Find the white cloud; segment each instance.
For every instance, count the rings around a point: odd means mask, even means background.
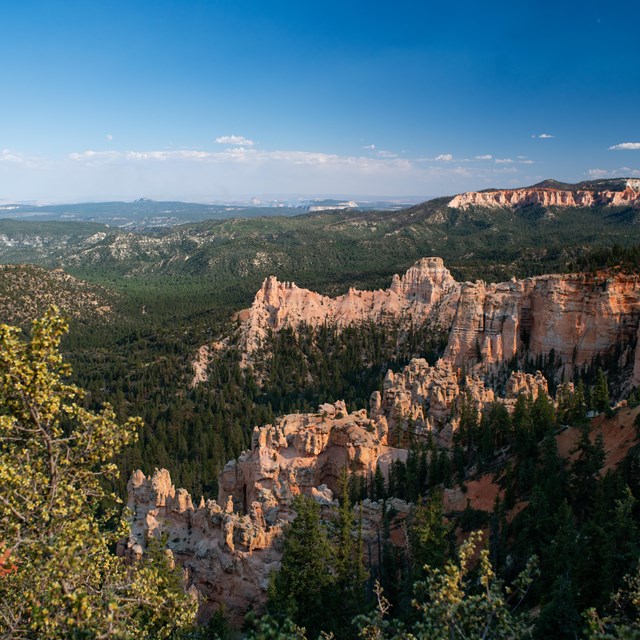
[[[109,142],[113,140],[113,138],[112,134],[107,134],[106,136],[106,140],[109,141]]]
[[[240,162],[258,165],[270,162],[287,163],[295,165],[344,165],[361,168],[405,167],[412,166],[411,161],[399,158],[396,154],[386,151],[377,152],[376,157],[348,156],[309,151],[283,150],[268,151],[242,147],[235,147],[216,152],[189,150],[169,150],[129,151],[100,151],[90,150],[72,153],[68,156],[72,161],[89,163],[104,162],[147,162],[187,161],[212,164],[219,164],[231,162]]]
[[[543,139],[550,139],[555,138],[555,136],[551,134],[547,133],[542,133],[540,134],[533,134],[532,133],[531,138],[536,139],[534,138]]]
[[[294,193],[355,194],[449,194],[481,187],[485,184],[505,184],[506,180],[522,175],[523,162],[532,162],[525,158],[496,158],[487,154],[466,158],[458,158],[449,153],[423,158],[408,158],[383,149],[362,149],[353,155],[289,149],[269,150],[256,146],[236,144],[214,150],[182,149],[110,149],[106,143],[104,149],[87,149],[56,158],[37,158],[37,172],[25,163],[31,157],[8,149],[0,150],[0,176],[4,184],[10,186],[2,196],[14,200],[78,201],[144,197],[207,201],[230,194],[265,193]],[[634,175],[632,169],[624,175]]]
[[[83,152],[76,152],[69,154],[69,158],[74,161],[79,162],[110,161],[115,160],[123,155],[117,151],[103,151],[87,150]]]
[[[371,145],[366,145],[362,147],[363,149],[368,150],[374,150],[376,149],[376,145],[374,144],[369,144]]]
[[[534,164],[534,160],[527,159],[523,156],[518,156],[518,159],[515,160],[511,158],[496,158],[494,163],[501,164],[516,164],[514,163],[523,164]]]
[[[214,155],[204,151],[184,150],[177,150],[175,151],[130,151],[126,153],[126,158],[129,160],[157,160],[162,161],[179,159],[190,160],[205,160]]]
[[[22,155],[24,154],[17,153],[5,148],[0,151],[0,161],[5,162],[11,162],[20,164],[24,163],[26,156]]]
[[[8,165],[13,165],[31,168],[43,166],[44,160],[43,158],[35,155],[27,154],[6,148],[0,150],[0,163]]]
[[[618,177],[636,177],[640,175],[640,169],[634,169],[626,166],[615,169],[609,170],[597,168],[588,170],[587,175],[592,178],[604,178],[609,177],[613,178]]]
[[[255,144],[254,141],[243,136],[235,135],[224,135],[216,138],[216,143],[221,144],[241,145],[248,146],[252,146]]]
[[[640,150],[640,142],[626,142],[618,144],[609,147],[609,150]]]
[[[381,158],[395,158],[399,156],[395,153],[390,151],[384,150],[380,150],[376,152],[376,155]]]

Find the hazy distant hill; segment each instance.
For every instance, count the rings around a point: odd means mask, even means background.
[[[294,216],[309,210],[332,209],[357,209],[398,210],[420,200],[412,198],[358,201],[345,201],[334,199],[290,199],[280,202],[257,203],[248,205],[236,203],[222,204],[213,204],[170,201],[159,201],[144,198],[131,202],[114,201],[110,202],[46,205],[41,206],[18,204],[10,204],[0,205],[0,218],[40,221],[76,221],[93,222],[136,231],[143,231],[174,226],[185,223],[209,220],[221,220],[239,217],[244,218],[276,216]]]
[[[166,283],[172,278],[197,284],[198,292],[211,291],[216,299],[238,304],[248,301],[265,276],[275,273],[281,278],[328,292],[337,292],[353,285],[364,287],[385,286],[391,273],[403,271],[419,257],[434,255],[444,258],[458,280],[484,277],[492,281],[569,269],[575,259],[596,248],[638,243],[640,209],[631,207],[547,208],[532,206],[517,209],[470,207],[463,210],[450,208],[448,196],[396,211],[368,211],[352,210],[312,212],[303,215],[242,218],[186,224],[152,232],[134,232],[86,223],[0,221],[0,262],[33,262],[52,267],[62,267],[79,276],[102,281],[127,277],[127,282]]]

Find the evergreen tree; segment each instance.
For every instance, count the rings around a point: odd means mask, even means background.
[[[383,500],[386,496],[385,482],[383,474],[379,464],[376,464],[376,468],[374,473],[373,488],[373,500]]]
[[[365,584],[367,577],[363,562],[363,545],[361,520],[356,528],[353,508],[349,499],[348,482],[346,467],[342,471],[339,481],[340,504],[338,512],[338,520],[333,544],[334,550],[333,568],[332,572],[335,577],[335,583],[332,590],[332,614],[329,626],[333,631],[337,638],[349,638],[353,636],[350,630],[351,621],[357,614],[362,613],[365,604],[364,595]]]
[[[596,383],[592,395],[592,403],[593,407],[596,411],[610,415],[612,412],[610,404],[610,398],[607,378],[602,368],[599,368],[597,374]]]
[[[601,432],[593,442],[591,436],[591,427],[589,423],[584,423],[580,428],[580,439],[572,453],[578,454],[572,466],[571,490],[573,499],[574,509],[580,519],[584,519],[596,495],[599,473],[604,463],[604,446]]]
[[[333,597],[331,590],[335,583],[335,576],[333,572],[334,554],[325,530],[320,521],[320,507],[314,500],[303,495],[298,495],[294,500],[293,506],[297,514],[285,536],[281,568],[274,578],[270,587],[268,607],[270,611],[283,618],[287,617],[300,626],[305,627],[312,637],[316,637],[320,631],[325,628],[328,622],[326,612],[330,610]]]
[[[426,501],[420,500],[413,510],[409,526],[409,536],[410,554],[414,575],[416,579],[424,576],[424,567],[441,568],[449,556],[450,546],[449,538],[452,530],[451,524],[445,523],[443,511],[443,493],[441,489],[436,489]]]
[[[541,640],[573,640],[579,637],[582,624],[581,617],[577,610],[573,593],[572,583],[566,574],[561,574],[554,582],[548,603],[542,608],[535,625],[534,638]]]

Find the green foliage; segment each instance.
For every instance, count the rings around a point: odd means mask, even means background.
[[[487,549],[481,549],[476,569],[473,560],[481,537],[475,533],[461,546],[457,559],[448,561],[443,569],[429,569],[424,581],[416,584],[416,592],[425,594],[413,602],[419,617],[408,633],[400,632],[385,627],[383,614],[388,610],[388,602],[379,599],[378,613],[360,619],[361,638],[399,640],[404,637],[416,640],[444,640],[474,638],[526,638],[531,636],[531,622],[527,615],[516,611],[526,596],[536,572],[534,558],[511,588],[506,588],[492,570]]]
[[[608,383],[606,376],[602,368],[599,368],[597,376],[597,380],[592,395],[592,404],[594,409],[599,412],[605,413],[610,416],[612,413],[610,402]]]
[[[335,575],[333,569],[335,561],[335,553],[329,541],[328,535],[320,522],[319,505],[312,499],[301,495],[296,497],[293,505],[297,515],[291,524],[285,539],[281,569],[275,576],[270,590],[268,609],[281,618],[287,617],[309,630],[314,637],[327,623],[326,613],[332,603],[332,587],[335,583]]]
[[[336,521],[325,525],[320,521],[320,509],[316,501],[302,495],[296,497],[294,505],[297,515],[286,533],[281,569],[273,578],[269,594],[268,611],[281,621],[288,619],[297,625],[306,628],[314,638],[323,630],[332,632],[336,638],[352,638],[352,619],[366,608],[365,595],[365,584],[367,576],[363,564],[363,545],[360,525],[356,526],[352,505],[349,500],[348,479],[345,468],[340,480],[341,500]]]
[[[0,325],[0,541],[16,568],[0,580],[0,637],[74,638],[97,637],[154,639],[168,637],[192,623],[196,604],[184,593],[176,573],[170,569],[165,559],[151,555],[142,562],[131,566],[111,551],[116,540],[126,533],[126,527],[112,533],[104,529],[104,519],[97,515],[107,496],[101,480],[116,477],[116,466],[108,460],[134,439],[139,422],[135,418],[120,424],[109,406],[96,413],[81,407],[82,390],[65,382],[70,372],[59,352],[59,343],[67,325],[52,310],[34,324],[29,341],[22,340],[16,327]]]
[[[428,500],[424,501],[420,500],[413,511],[409,526],[409,539],[410,555],[415,579],[422,578],[428,566],[430,570],[442,567],[449,556],[451,548],[451,541],[452,525],[445,523],[443,511],[443,491],[437,488],[431,494]]]

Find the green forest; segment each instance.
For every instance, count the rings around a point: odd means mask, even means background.
[[[272,234],[262,237],[264,220],[209,222],[172,230],[170,252],[179,244],[190,257],[172,264],[154,256],[118,262],[102,253],[88,261],[71,260],[71,253],[12,254],[6,261],[31,259],[48,267],[62,267],[91,283],[86,290],[105,302],[111,313],[97,318],[80,305],[69,308],[69,332],[54,330],[65,364],[57,375],[82,390],[59,428],[90,427],[97,420],[119,434],[117,443],[105,441],[115,464],[97,480],[90,475],[110,457],[98,453],[86,475],[68,480],[76,496],[91,487],[91,506],[74,503],[73,529],[51,529],[63,544],[83,554],[90,545],[80,521],[91,512],[90,533],[101,536],[100,571],[89,580],[80,567],[74,580],[111,586],[105,591],[96,588],[77,602],[68,599],[63,583],[38,603],[40,619],[30,610],[15,624],[39,620],[23,637],[98,637],[97,627],[112,624],[121,637],[250,638],[445,638],[554,638],[637,637],[639,620],[640,447],[632,447],[620,463],[606,471],[603,444],[588,415],[610,415],[612,401],[622,396],[615,353],[575,372],[573,392],[561,394],[556,407],[545,394],[519,397],[512,415],[498,402],[480,417],[469,402],[461,402],[460,425],[450,451],[437,449],[432,441],[413,437],[411,426],[393,437],[410,452],[405,463],[395,462],[387,478],[379,471],[367,479],[344,470],[338,510],[327,519],[312,501],[298,498],[298,516],[285,535],[282,571],[273,577],[265,615],[248,616],[243,632],[231,628],[222,610],[205,627],[193,627],[193,613],[182,598],[179,578],[157,550],[150,549],[145,573],[118,577],[121,593],[107,579],[123,569],[110,557],[126,482],[134,469],[168,468],[176,485],[187,489],[195,499],[217,496],[221,468],[248,447],[253,427],[272,423],[277,415],[315,410],[320,403],[344,400],[350,410],[367,408],[371,392],[380,389],[387,369],[398,370],[416,356],[433,363],[443,352],[448,331],[426,324],[402,333],[394,322],[342,328],[326,325],[270,333],[252,368],[243,369],[235,335],[234,312],[249,305],[263,277],[271,273],[333,295],[351,286],[388,286],[391,276],[424,255],[442,255],[456,278],[493,280],[559,270],[639,272],[640,250],[629,233],[636,211],[583,212],[547,219],[544,210],[448,212],[443,222],[438,201],[400,212],[323,213],[279,220]],[[445,511],[444,493],[489,473],[501,491],[491,510]],[[380,501],[384,515],[377,563],[363,561],[358,505],[364,500]],[[25,318],[43,314],[52,300],[63,299],[59,281],[26,266],[27,277],[40,279],[42,293],[19,317],[27,339],[39,336]],[[208,380],[193,388],[191,361],[198,348],[225,336],[229,341],[208,366]],[[497,375],[498,383],[515,368],[546,373],[555,394],[553,353],[534,362],[524,353]],[[40,537],[30,549],[30,564],[47,580],[59,549]],[[0,282],[6,309],[20,304],[18,273]],[[579,434],[570,459],[559,457],[556,437],[570,428]],[[43,351],[20,352],[10,330],[5,339],[16,354],[2,366],[23,365]],[[2,541],[16,535],[15,513],[4,506]],[[213,246],[192,255],[192,232],[212,236]],[[65,613],[58,629],[41,626],[51,606]],[[124,598],[111,618],[96,614],[111,598]],[[409,517],[403,519],[392,507],[396,498],[413,504]],[[7,603],[12,589],[42,590],[41,584],[4,584]],[[3,436],[3,461],[15,458],[14,444]],[[268,256],[257,268],[253,261],[259,248]],[[67,387],[51,387],[72,405]],[[631,407],[640,399],[634,391],[623,394]],[[136,620],[137,635],[126,636],[130,618]],[[10,380],[4,377],[4,403],[10,394]],[[49,373],[58,357],[46,352]],[[1,567],[11,566],[4,545]],[[313,550],[301,564],[300,549]],[[186,615],[168,621],[181,606]],[[108,237],[99,251],[110,252]],[[64,504],[56,517],[64,522]],[[150,614],[149,603],[163,614]],[[407,543],[396,544],[401,531]],[[93,226],[77,233],[95,233]]]

